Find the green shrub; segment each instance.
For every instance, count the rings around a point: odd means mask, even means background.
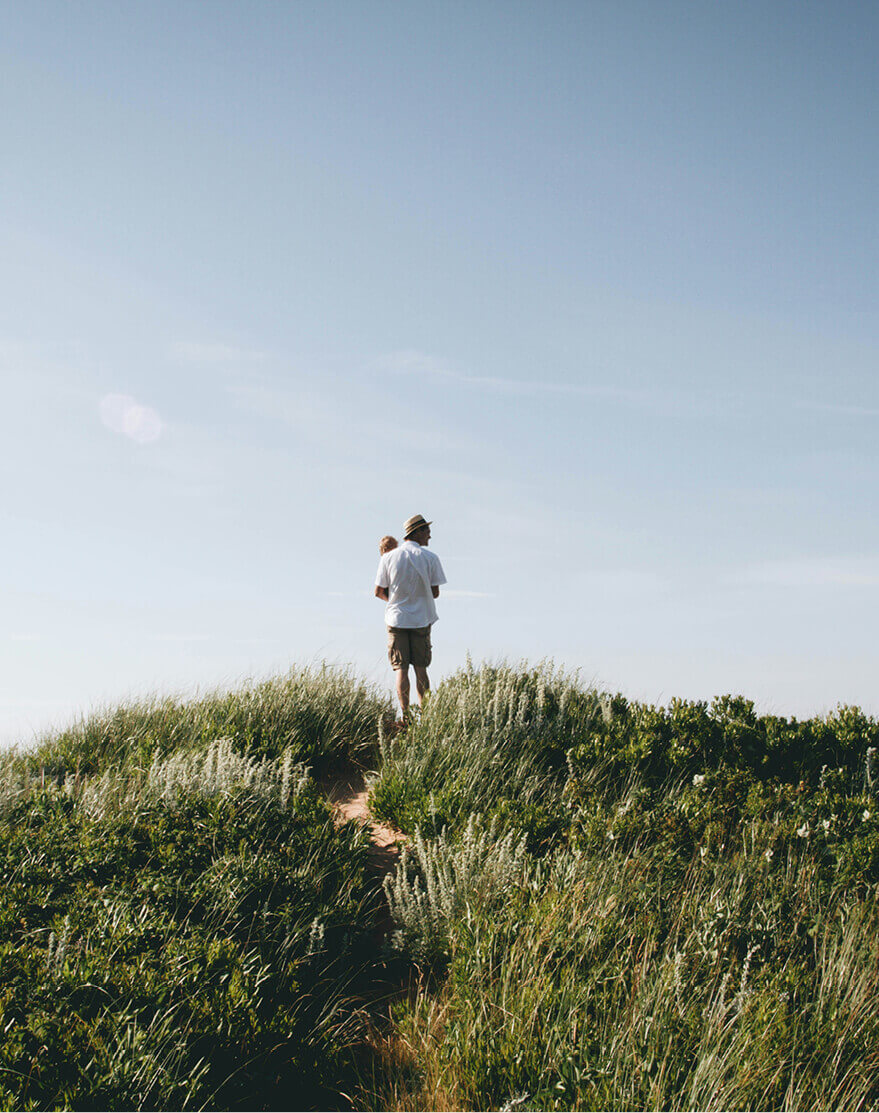
[[[658,708],[614,696],[601,699],[602,715],[595,718],[587,736],[579,738],[568,754],[573,776],[586,791],[594,792],[606,784],[613,793],[625,776],[634,773],[645,782],[658,785],[675,778],[684,779],[724,767],[750,771],[759,777],[790,782],[807,781],[814,784],[825,767],[843,768],[851,786],[863,784],[868,752],[878,744],[879,725],[856,708],[841,707],[829,715],[802,722],[755,714],[753,702],[740,696],[725,695],[710,703],[672,699],[667,708]]]

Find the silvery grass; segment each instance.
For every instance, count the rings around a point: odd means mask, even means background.
[[[173,804],[184,794],[211,796],[247,789],[251,796],[286,808],[292,805],[310,779],[309,767],[295,759],[289,747],[276,759],[254,757],[236,752],[231,738],[221,738],[213,741],[202,751],[179,751],[164,758],[158,757],[143,770],[126,766],[108,768],[101,774],[67,774],[59,785],[29,771],[25,763],[13,755],[7,755],[0,765],[0,815],[5,815],[13,807],[47,784],[72,797],[90,819],[102,819],[118,812],[156,803]]]
[[[384,885],[390,911],[397,926],[391,945],[407,952],[419,963],[435,963],[449,956],[451,931],[457,918],[468,918],[471,905],[478,900],[481,906],[492,900],[502,900],[510,888],[521,880],[528,868],[524,837],[512,831],[500,835],[497,823],[484,824],[479,816],[471,816],[461,836],[452,842],[443,831],[436,839],[427,839],[417,830],[410,845],[405,845],[395,873],[385,878]]]
[[[293,751],[288,749],[277,759],[251,757],[236,752],[230,738],[214,740],[203,753],[183,751],[154,761],[145,771],[110,769],[95,777],[84,778],[78,796],[79,807],[92,819],[101,819],[121,810],[159,802],[173,806],[182,795],[218,796],[230,795],[244,788],[252,798],[278,805],[284,809],[292,806],[310,779],[308,766],[293,760]],[[74,791],[76,780],[68,776],[64,784],[68,791]]]
[[[0,815],[4,814],[17,803],[30,795],[35,783],[39,784],[41,779],[38,773],[36,776],[28,769],[26,762],[14,751],[8,751],[0,755]]]
[[[376,813],[405,828],[415,816],[437,814],[451,821],[473,813],[488,812],[500,795],[514,796],[521,804],[540,799],[564,767],[564,751],[587,723],[600,713],[600,696],[580,684],[577,677],[545,661],[536,666],[500,664],[474,667],[468,658],[467,666],[441,682],[426,700],[419,716],[407,732],[391,743],[382,737],[381,752],[382,774],[373,791]]]
[[[112,765],[146,766],[155,757],[182,750],[202,748],[218,737],[230,737],[236,749],[274,758],[289,748],[297,759],[311,763],[350,760],[367,760],[376,753],[379,720],[392,714],[391,697],[339,666],[325,665],[292,670],[289,674],[259,682],[249,682],[231,691],[217,691],[189,700],[166,697],[147,698],[91,715],[67,729],[48,736],[22,757],[31,770],[61,778],[68,773],[101,771]]]
[[[792,846],[784,859],[770,864],[761,851],[770,835],[754,823],[740,853],[718,858],[695,855],[683,880],[670,888],[660,882],[662,867],[647,854],[563,851],[525,868],[505,904],[479,898],[480,886],[473,886],[467,912],[448,925],[451,973],[439,995],[422,986],[401,1023],[400,1043],[421,1071],[417,1090],[386,1096],[389,1108],[650,1109],[875,1109],[879,1100],[879,934],[875,893],[866,902],[845,894],[829,903],[814,858]],[[443,849],[438,840],[418,857],[429,860]]]

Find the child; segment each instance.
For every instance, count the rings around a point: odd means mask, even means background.
[[[380,554],[382,555],[398,547],[398,542],[393,536],[387,535],[380,540],[379,550],[380,548]]]

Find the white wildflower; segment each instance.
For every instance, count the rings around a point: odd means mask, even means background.
[[[871,812],[866,808],[862,814],[862,818],[865,823],[871,818]]]
[[[771,861],[774,856],[774,850],[770,847],[765,850],[763,856],[767,862]]]
[[[692,780],[692,784],[695,786],[700,786],[705,780],[705,774],[694,774]]]
[[[395,873],[385,878],[384,885],[392,916],[399,926],[394,945],[407,948],[417,959],[430,960],[438,955],[448,955],[450,927],[470,905],[476,894],[483,900],[493,899],[524,882],[528,867],[524,836],[517,838],[515,830],[499,837],[497,822],[485,826],[477,816],[471,816],[462,839],[452,846],[444,830],[438,838],[428,839],[417,828],[409,847],[405,847]]]
[[[822,825],[825,832],[829,830],[831,826],[831,820],[826,818],[822,821]]]
[[[707,852],[706,848],[704,846],[700,846],[699,850],[700,856],[700,858],[704,858]]]
[[[800,838],[808,838],[810,833],[808,821],[797,829],[797,836]]]

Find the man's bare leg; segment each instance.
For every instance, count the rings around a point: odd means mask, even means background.
[[[410,691],[410,683],[408,669],[401,669],[396,670],[396,683],[398,699],[400,704],[402,717],[404,723],[408,717]]]
[[[413,666],[415,673],[417,694],[418,692],[419,702],[423,702],[424,695],[430,690],[430,686],[427,667]]]

